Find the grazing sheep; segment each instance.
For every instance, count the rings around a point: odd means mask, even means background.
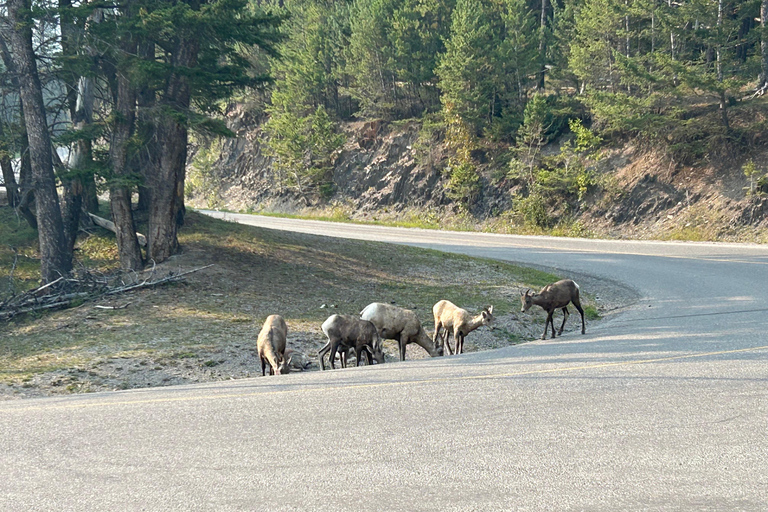
[[[345,355],[349,348],[354,348],[356,353],[357,365],[361,363],[361,357],[365,351],[369,351],[368,359],[371,363],[370,354],[379,364],[384,362],[380,338],[375,326],[369,321],[362,320],[354,316],[333,314],[323,323],[321,328],[328,338],[328,343],[318,352],[321,368],[325,371],[324,356],[330,351],[329,359],[331,367],[335,370],[334,361],[337,351],[341,350]],[[346,357],[342,357],[342,367],[346,367]]]
[[[437,338],[440,337],[440,346],[444,343],[447,347],[450,354],[453,354],[448,338],[452,332],[455,344],[455,353],[459,354],[463,353],[463,347],[465,336],[482,325],[489,325],[494,321],[493,312],[493,306],[488,306],[476,316],[472,316],[470,313],[463,309],[446,300],[442,300],[433,305],[433,312],[435,325],[434,340],[437,347]],[[446,333],[444,340],[440,333],[441,328],[445,328]]]
[[[585,335],[585,325],[584,312],[580,303],[580,290],[578,285],[573,281],[568,278],[546,286],[538,294],[531,294],[530,289],[525,292],[521,292],[522,312],[527,312],[532,305],[537,305],[543,308],[548,314],[545,325],[545,329],[541,339],[545,340],[550,323],[552,327],[552,338],[556,338],[553,320],[553,314],[556,309],[562,308],[564,314],[564,318],[558,334],[562,335],[563,329],[569,314],[567,307],[569,303],[573,304],[579,312],[581,316],[582,328],[581,333]]]
[[[270,315],[266,320],[258,336],[257,343],[257,350],[261,363],[263,377],[266,373],[266,365],[269,364],[270,368],[270,375],[279,375],[289,373],[290,368],[291,358],[286,359],[285,354],[286,350],[287,326],[283,318],[279,315]]]
[[[409,343],[416,343],[426,350],[432,357],[444,355],[442,342],[438,345],[431,339],[423,328],[417,316],[413,311],[384,303],[372,303],[365,307],[360,314],[362,319],[372,322],[375,326],[381,339],[392,339],[397,340],[399,346],[400,360],[405,361],[406,347]]]

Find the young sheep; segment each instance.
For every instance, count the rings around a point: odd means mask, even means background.
[[[561,308],[564,314],[564,318],[560,328],[558,334],[562,335],[563,329],[569,314],[567,307],[568,303],[572,303],[580,313],[582,325],[581,333],[585,335],[585,324],[584,313],[580,301],[580,290],[578,285],[573,281],[568,278],[546,286],[538,294],[531,294],[530,289],[525,292],[521,292],[522,312],[527,312],[532,305],[537,305],[543,308],[547,313],[547,319],[545,325],[545,329],[541,339],[545,340],[549,326],[552,325],[552,338],[556,338],[553,320],[553,314],[555,310]]]
[[[331,367],[335,369],[334,361],[337,351],[341,349],[345,354],[349,348],[355,348],[357,363],[359,366],[363,352],[368,351],[379,364],[384,363],[384,358],[380,339],[375,326],[371,322],[360,319],[354,316],[333,314],[321,326],[329,341],[318,353],[322,370],[325,370],[324,355],[330,351],[329,359]],[[345,356],[342,360],[342,367],[347,365]]]
[[[291,358],[286,359],[285,354],[286,350],[287,326],[283,318],[279,315],[270,315],[266,320],[258,336],[257,343],[257,350],[261,363],[263,377],[266,373],[266,365],[269,364],[270,368],[270,375],[279,375],[289,373]]]
[[[463,353],[463,347],[465,336],[482,325],[489,325],[494,321],[493,312],[493,306],[488,306],[477,315],[473,317],[470,313],[463,309],[446,300],[442,300],[433,305],[433,312],[435,325],[434,340],[436,346],[437,344],[437,339],[440,335],[440,345],[446,344],[449,354],[453,354],[448,338],[451,333],[453,334],[455,346],[455,353],[459,354]],[[446,333],[444,340],[440,333],[441,328],[445,328]]]
[[[365,307],[360,314],[362,319],[372,322],[375,326],[381,339],[393,339],[398,341],[400,360],[404,362],[406,353],[406,346],[411,343],[416,343],[426,350],[431,357],[443,356],[443,349],[442,342],[438,345],[431,339],[423,328],[417,316],[413,311],[384,303],[372,303]]]

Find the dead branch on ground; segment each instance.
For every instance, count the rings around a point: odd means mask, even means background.
[[[62,276],[55,280],[37,288],[9,298],[0,302],[0,321],[8,321],[19,315],[42,312],[53,309],[63,309],[101,298],[181,281],[189,274],[203,270],[214,265],[213,264],[184,271],[172,271],[162,277],[157,278],[155,265],[145,279],[140,282],[136,273],[129,274],[133,279],[126,280],[126,273],[110,276],[98,275],[85,269],[80,269],[75,276]],[[102,309],[120,309],[103,305]]]

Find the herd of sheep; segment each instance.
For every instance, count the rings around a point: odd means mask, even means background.
[[[354,350],[358,366],[364,356],[369,364],[383,363],[382,340],[391,339],[398,341],[400,360],[405,360],[406,346],[414,342],[423,348],[433,357],[443,355],[445,346],[450,354],[462,354],[465,336],[477,328],[493,323],[493,306],[486,307],[475,316],[445,299],[434,304],[433,311],[435,330],[433,336],[429,336],[413,311],[392,305],[378,302],[370,304],[361,311],[360,316],[333,314],[320,326],[329,340],[318,353],[321,367],[325,371],[324,357],[328,355],[331,368],[335,368],[334,361],[338,352],[342,367],[346,367],[349,352]],[[567,307],[571,302],[581,314],[582,327],[581,332],[585,333],[584,313],[580,303],[579,286],[572,280],[567,279],[545,286],[539,293],[521,292],[522,311],[526,313],[533,304],[542,307],[548,314],[542,339],[546,339],[547,329],[552,325],[552,338],[556,337],[552,315],[556,309],[562,309],[564,318],[558,334],[562,334],[565,322],[569,314]],[[290,355],[286,356],[287,324],[280,315],[269,315],[257,338],[257,350],[264,376],[268,364],[270,375],[287,373],[291,362]],[[454,343],[453,351],[448,340],[452,334]]]

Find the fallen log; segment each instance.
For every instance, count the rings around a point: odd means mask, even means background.
[[[91,213],[88,213],[89,217],[92,219],[95,224],[116,234],[116,226],[112,221],[102,218]],[[146,236],[138,232],[136,233],[139,245],[146,248],[147,243]]]

